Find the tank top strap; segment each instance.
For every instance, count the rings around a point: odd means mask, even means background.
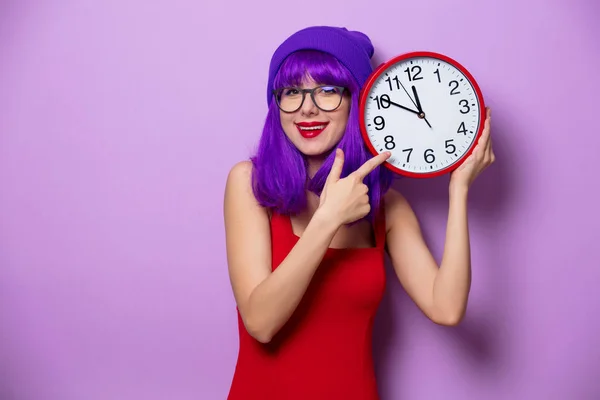
[[[386,227],[385,210],[385,206],[382,199],[381,204],[375,218],[374,226],[376,243],[376,247],[383,250],[385,248],[386,236]]]
[[[288,238],[294,238],[293,228],[292,226],[290,217],[287,215],[281,214],[274,210],[270,211],[270,223],[272,234],[278,236],[279,238],[283,237]]]
[[[289,227],[288,226],[287,218],[283,215],[274,210],[269,211],[271,224],[272,227],[283,228],[284,230]]]

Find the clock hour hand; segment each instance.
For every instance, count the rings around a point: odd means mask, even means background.
[[[427,119],[426,120],[425,114],[422,108],[418,94],[415,86],[413,84],[412,89],[415,99],[417,108],[419,112],[419,118],[423,118],[429,127],[432,128],[430,124]]]
[[[390,103],[389,104],[400,108],[405,110],[416,114],[419,115],[419,111],[417,111],[399,104],[394,102],[390,100],[385,100]]]

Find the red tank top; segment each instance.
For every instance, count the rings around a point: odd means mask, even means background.
[[[375,315],[384,293],[385,283],[384,256],[385,232],[385,218],[382,211],[377,217],[374,227],[376,246],[371,248],[328,249],[296,311],[269,344],[261,344],[247,333],[238,309],[239,352],[228,400],[354,400],[376,400],[378,396],[372,356],[372,332]],[[299,239],[293,232],[290,217],[274,213],[271,220],[273,271],[282,262]]]

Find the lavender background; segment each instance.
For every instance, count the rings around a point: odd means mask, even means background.
[[[405,1],[201,2],[186,0],[23,1],[5,0],[0,3],[0,399],[5,400],[209,400],[226,398],[237,355],[236,315],[227,273],[222,215],[222,198],[226,174],[233,163],[248,156],[258,138],[266,110],[264,95],[269,57],[281,40],[309,23],[339,25],[368,32],[377,49],[375,64],[406,51],[425,49],[445,53],[462,62],[475,75],[494,114],[493,138],[498,160],[473,186],[470,203],[474,277],[467,320],[457,328],[437,327],[422,316],[391,275],[377,322],[375,352],[382,399],[498,399],[600,399],[600,344],[598,230],[600,222],[597,167],[599,147],[598,110],[600,47],[599,6],[590,0]],[[401,180],[397,185],[413,204],[437,258],[442,253],[447,209],[447,177],[429,181]]]

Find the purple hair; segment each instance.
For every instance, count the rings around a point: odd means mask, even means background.
[[[253,164],[252,183],[254,194],[259,204],[276,212],[289,215],[301,212],[307,205],[306,191],[308,190],[320,195],[335,158],[334,147],[312,179],[307,174],[307,159],[287,137],[281,126],[279,108],[272,98],[256,154],[251,159]],[[306,50],[293,53],[284,62],[274,80],[274,88],[301,84],[307,76],[311,77],[315,82],[346,87],[351,93],[350,111],[345,133],[337,146],[343,150],[345,157],[342,178],[357,169],[372,156],[364,144],[359,127],[359,86],[348,70],[329,54],[317,51]],[[369,189],[371,212],[365,217],[371,222],[380,205],[382,197],[391,185],[393,173],[385,167],[378,167],[363,180]]]

